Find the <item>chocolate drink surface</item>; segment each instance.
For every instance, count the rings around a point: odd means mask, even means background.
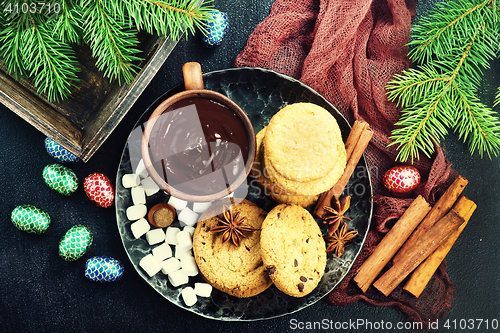
[[[174,103],[157,119],[150,136],[151,147],[156,147],[149,152],[154,167],[159,175],[171,186],[177,190],[186,194],[197,195],[208,195],[224,191],[232,183],[245,172],[245,164],[248,157],[249,143],[248,134],[242,122],[235,113],[225,106],[215,101],[204,98],[188,98]]]

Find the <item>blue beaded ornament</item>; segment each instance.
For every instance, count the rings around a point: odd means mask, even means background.
[[[121,262],[111,257],[101,256],[97,256],[91,258],[87,260],[85,268],[85,277],[93,281],[100,282],[113,282],[119,280],[122,276],[124,271],[124,267]]]
[[[59,144],[47,136],[44,142],[45,143],[45,147],[49,155],[57,160],[62,163],[74,163],[78,162],[79,158],[67,150]]]
[[[220,45],[226,34],[228,30],[228,18],[226,13],[216,10],[209,13],[212,17],[212,20],[208,20],[204,22],[206,29],[206,35],[202,35],[202,40],[205,45],[209,47],[215,47]]]

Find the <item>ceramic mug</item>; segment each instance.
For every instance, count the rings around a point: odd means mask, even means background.
[[[192,202],[204,202],[216,200],[231,194],[245,182],[254,162],[256,148],[255,131],[246,113],[232,100],[217,92],[204,89],[201,67],[198,63],[189,62],[182,67],[185,91],[176,94],[163,101],[153,112],[145,126],[141,146],[142,159],[150,176],[161,189],[175,197]]]

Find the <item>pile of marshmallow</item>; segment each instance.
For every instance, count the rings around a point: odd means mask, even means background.
[[[140,260],[139,265],[150,278],[160,272],[167,276],[168,280],[173,287],[179,287],[184,286],[181,292],[184,303],[188,306],[193,306],[197,301],[197,297],[207,297],[211,295],[212,288],[210,284],[198,282],[194,283],[194,287],[188,286],[189,278],[199,275],[199,271],[192,252],[192,238],[198,218],[212,204],[208,202],[189,202],[170,196],[167,202],[176,209],[180,227],[171,226],[164,228],[153,227],[146,219],[147,211],[146,201],[148,197],[153,195],[160,191],[158,185],[152,180],[147,171],[141,159],[134,174],[123,174],[122,179],[122,186],[130,189],[133,204],[126,209],[127,219],[131,221],[131,231],[135,239],[140,239],[143,235],[145,239],[152,248],[150,252]]]

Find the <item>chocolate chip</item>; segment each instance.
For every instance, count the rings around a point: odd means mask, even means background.
[[[271,275],[275,273],[276,269],[277,268],[273,265],[271,266],[267,266],[266,269],[267,270],[269,275]]]
[[[206,223],[204,222],[202,225],[202,227],[205,227]]]
[[[211,230],[209,226],[207,226],[205,230],[207,232],[209,232]]]
[[[307,278],[303,276],[301,276],[300,279],[302,282],[307,282]]]
[[[202,242],[202,245],[206,245],[206,242]]]
[[[309,243],[310,238],[307,238],[306,241],[306,243]]]
[[[298,266],[298,262],[297,259],[294,259],[294,267],[297,267]]]
[[[246,250],[249,251],[250,251],[250,248],[245,245]]]
[[[300,283],[297,285],[299,292],[303,292],[304,288],[304,284],[302,283]]]
[[[277,215],[277,218],[280,218],[280,213],[278,211]]]

